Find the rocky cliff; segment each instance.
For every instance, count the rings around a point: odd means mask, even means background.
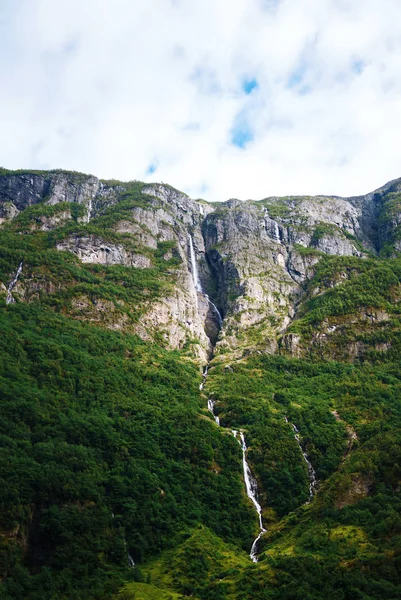
[[[95,292],[72,291],[75,284],[46,274],[46,270],[26,258],[23,271],[13,288],[13,299],[30,301],[50,292],[69,288],[70,306],[77,318],[89,318],[95,322],[103,322],[109,327],[134,331],[147,340],[162,337],[169,348],[190,347],[192,352],[204,363],[212,353],[225,360],[241,357],[252,351],[303,353],[299,335],[290,330],[304,300],[311,295],[325,294],[327,286],[306,290],[323,256],[355,257],[361,260],[380,255],[395,256],[401,248],[401,180],[396,180],[365,196],[346,198],[318,196],[314,197],[271,197],[257,201],[232,200],[214,204],[192,199],[167,185],[102,181],[93,176],[61,171],[37,172],[9,172],[3,170],[0,175],[0,214],[3,227],[26,234],[47,234],[47,242],[60,252],[73,254],[80,264],[121,267],[155,273],[155,266],[170,285],[160,294],[144,300],[139,317],[131,314],[129,303],[112,297],[102,298]],[[321,345],[337,324],[326,322],[326,330],[316,334],[308,343]],[[14,272],[3,272],[2,287],[4,294],[13,279]],[[363,312],[361,321],[369,320]]]
[[[401,447],[401,256],[401,180],[394,181],[367,195],[354,198],[318,197],[267,198],[256,201],[231,200],[214,204],[192,199],[168,185],[98,180],[92,176],[66,172],[1,172],[0,177],[0,355],[1,436],[0,459],[0,593],[6,600],[69,597],[102,600],[124,586],[114,597],[267,599],[298,598],[399,598]]]

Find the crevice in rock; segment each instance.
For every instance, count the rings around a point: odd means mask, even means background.
[[[208,268],[209,275],[208,279],[205,283],[205,288],[210,298],[215,305],[218,309],[222,319],[223,321],[225,316],[225,311],[222,306],[221,299],[221,292],[219,278],[215,267],[210,259],[209,253],[205,249],[205,262]]]
[[[223,317],[226,316],[229,309],[230,300],[244,294],[244,288],[239,284],[240,278],[237,268],[227,257],[223,256],[216,247],[218,240],[217,229],[214,223],[209,223],[205,220],[202,226],[202,232],[205,248],[205,259],[211,274],[211,278],[214,283],[215,289],[214,299]]]
[[[209,339],[211,346],[211,354],[212,354],[218,338],[223,322],[223,317],[218,307],[214,301],[215,282],[213,276],[205,257],[204,263],[198,271],[198,266],[196,254],[193,241],[193,233],[189,232],[188,243],[191,268],[195,292],[197,294],[198,310],[203,317],[204,328],[206,335]]]

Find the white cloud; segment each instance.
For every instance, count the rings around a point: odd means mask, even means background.
[[[0,164],[10,168],[44,168],[59,167],[93,173],[101,177],[165,181],[195,196],[201,195],[210,200],[223,200],[229,197],[252,198],[291,193],[328,193],[348,195],[366,192],[401,174],[400,160],[401,106],[401,3],[397,0],[246,0],[74,0],[6,0],[0,27],[0,126],[2,133]],[[250,128],[243,138],[232,135],[236,124]],[[249,95],[243,89],[245,80],[258,82]],[[243,149],[231,144],[235,139],[244,139]],[[157,169],[147,176],[150,165]]]

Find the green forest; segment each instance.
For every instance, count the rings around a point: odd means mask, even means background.
[[[178,283],[181,258],[174,241],[159,238],[154,248],[142,246],[137,237],[115,231],[120,220],[134,223],[132,209],[158,210],[158,198],[145,199],[141,182],[128,183],[114,204],[100,206],[98,216],[89,223],[82,221],[87,209],[77,202],[46,205],[46,198],[0,227],[0,432],[0,599],[10,600],[262,600],[399,600],[401,589],[401,259],[393,257],[320,256],[312,278],[304,284],[294,320],[286,333],[299,339],[300,356],[287,352],[283,333],[274,356],[257,351],[227,362],[223,354],[212,358],[203,390],[201,365],[192,352],[196,339],[177,350],[168,349],[162,334],[144,341],[133,332],[151,303],[164,298]],[[70,237],[96,236],[144,255],[151,262],[148,268],[84,263],[72,252],[56,250],[57,244]],[[249,550],[258,532],[258,518],[245,491],[241,448],[231,430],[244,431],[248,448],[247,459],[257,480],[266,531],[258,544],[258,563],[250,561]],[[7,287],[21,262],[25,294],[15,294],[15,303],[6,304]],[[310,499],[308,470],[303,451],[312,464],[318,481],[316,494]],[[212,398],[220,427],[215,422],[206,404]],[[47,230],[42,223],[60,217],[58,226]],[[76,307],[85,296],[85,311]],[[120,182],[108,182],[109,187],[119,189]],[[300,449],[293,426],[299,431]]]

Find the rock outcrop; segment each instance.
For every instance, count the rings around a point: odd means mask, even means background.
[[[181,348],[189,342],[193,343],[200,361],[205,362],[213,350],[220,357],[238,358],[256,350],[272,353],[281,348],[298,356],[301,351],[297,334],[285,334],[293,320],[307,281],[313,277],[316,265],[323,255],[363,257],[381,252],[391,255],[401,251],[401,180],[396,180],[365,196],[349,198],[327,197],[271,197],[257,202],[233,200],[214,205],[195,200],[167,185],[102,181],[93,176],[61,171],[27,172],[1,172],[0,177],[0,221],[5,227],[29,206],[56,207],[60,202],[84,206],[83,217],[75,218],[77,232],[71,231],[72,211],[63,208],[57,215],[44,214],[36,218],[34,229],[44,232],[59,231],[54,245],[58,250],[73,252],[81,262],[107,266],[118,265],[138,269],[152,269],[160,249],[166,245],[161,258],[166,261],[175,261],[171,292],[149,304],[135,331],[145,339],[152,339],[158,333],[169,347]],[[16,288],[21,300],[30,296],[25,293],[23,277]],[[194,268],[190,254],[191,237],[199,283],[194,280]],[[317,342],[323,345],[325,337],[337,334],[329,329]],[[108,325],[124,328],[124,320],[117,322]],[[41,284],[30,280],[32,290]],[[76,305],[84,307],[87,300],[82,299]],[[221,327],[218,312],[225,318]]]
[[[150,268],[152,265],[151,259],[147,256],[127,250],[123,245],[110,243],[94,236],[81,237],[73,236],[64,240],[56,245],[58,250],[67,250],[73,252],[84,263],[88,263],[108,265],[122,265],[139,268]]]

